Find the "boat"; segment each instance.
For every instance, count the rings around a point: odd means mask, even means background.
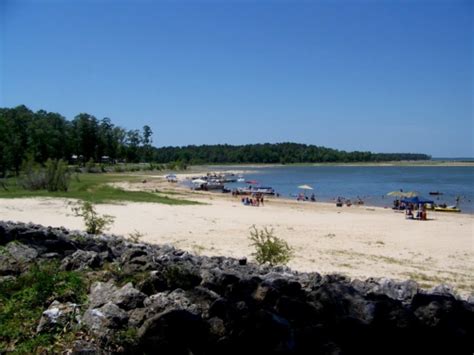
[[[270,195],[274,195],[276,194],[274,189],[270,187],[254,187],[248,188],[250,187],[246,187],[242,188],[238,188],[235,190],[236,194],[241,195],[259,194]]]
[[[461,210],[455,206],[449,206],[445,207],[435,206],[434,209],[434,211],[443,212],[461,212]]]
[[[443,193],[438,191],[433,191],[428,193],[430,194],[428,195],[443,195]]]
[[[214,190],[223,190],[224,188],[224,184],[220,182],[216,181],[209,181],[206,183],[201,185],[201,189],[205,191]]]
[[[269,187],[254,187],[252,190],[253,193],[256,193],[270,195],[275,195],[275,191],[273,188]]]

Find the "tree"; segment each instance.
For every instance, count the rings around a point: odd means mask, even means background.
[[[80,113],[82,114],[77,115],[72,122],[73,126],[73,134],[75,142],[75,154],[82,155],[85,161],[87,161],[91,158],[98,160],[97,152],[98,144],[98,127],[99,127],[97,119],[93,116],[85,113]]]
[[[152,141],[152,137],[153,133],[151,129],[147,124],[143,128],[142,138],[143,144],[143,155],[144,159],[146,162],[150,162],[152,158],[152,145],[151,147]]]
[[[137,130],[131,130],[129,131],[128,131],[126,136],[127,148],[127,161],[130,162],[138,162],[139,160],[139,148],[142,141],[142,138],[139,131]]]

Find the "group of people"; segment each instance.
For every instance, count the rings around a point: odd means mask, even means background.
[[[299,193],[297,197],[297,201],[308,201],[316,202],[315,194],[314,193],[309,197],[302,193]]]
[[[409,219],[427,220],[427,214],[425,206],[420,204],[420,205],[416,211],[416,216],[414,213],[414,208],[413,204],[408,204],[405,210],[406,218]]]
[[[336,206],[338,207],[342,207],[345,203],[349,208],[353,204],[351,200],[343,197],[337,197],[336,202]],[[356,205],[364,205],[364,202],[358,195],[357,198],[355,202],[353,203]]]
[[[253,197],[242,197],[241,201],[243,205],[248,206],[254,206],[258,207],[260,206],[264,206],[264,199],[263,194],[255,194],[251,196]]]

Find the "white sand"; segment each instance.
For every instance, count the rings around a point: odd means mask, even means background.
[[[289,266],[300,271],[316,271],[322,273],[339,272],[354,278],[387,277],[398,279],[414,278],[424,287],[445,283],[455,286],[458,292],[465,295],[473,292],[474,258],[473,235],[474,215],[429,212],[427,221],[406,220],[404,214],[385,209],[362,206],[337,208],[331,204],[267,200],[264,207],[243,206],[239,199],[228,196],[204,194],[187,195],[208,204],[202,205],[169,206],[160,204],[140,203],[106,204],[97,206],[98,212],[116,216],[115,223],[109,232],[124,235],[137,231],[144,234],[143,241],[155,243],[168,243],[201,255],[223,255],[237,257],[251,257],[252,249],[249,239],[249,228],[253,225],[273,228],[276,235],[284,239],[294,248],[295,254]],[[63,226],[74,229],[84,229],[81,218],[74,217],[66,200],[41,198],[29,199],[0,199],[0,220],[31,222],[54,226]]]

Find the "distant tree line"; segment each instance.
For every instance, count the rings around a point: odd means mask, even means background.
[[[430,160],[431,156],[424,154],[402,153],[376,153],[356,151],[348,152],[319,146],[293,143],[283,143],[271,144],[267,143],[265,144],[255,144],[234,146],[232,145],[206,145],[196,146],[192,145],[183,147],[166,147],[155,149],[153,155],[156,160],[160,162],[183,161],[188,164],[227,163],[272,163],[287,164],[296,163],[363,162],[377,162],[411,160]]]
[[[387,154],[354,151],[348,152],[312,145],[289,143],[241,145],[210,145],[156,148],[152,146],[152,130],[148,125],[139,130],[127,130],[113,124],[110,118],[99,119],[87,113],[80,113],[70,121],[59,114],[41,110],[34,112],[23,105],[13,108],[0,108],[0,176],[4,176],[9,172],[19,173],[22,165],[27,160],[43,164],[49,159],[62,159],[70,163],[84,164],[92,160],[96,162],[125,162],[130,163],[149,162],[162,163],[179,162],[185,164],[232,163],[283,163],[354,162],[370,162],[412,160],[429,160],[430,156],[423,154],[397,153]]]

